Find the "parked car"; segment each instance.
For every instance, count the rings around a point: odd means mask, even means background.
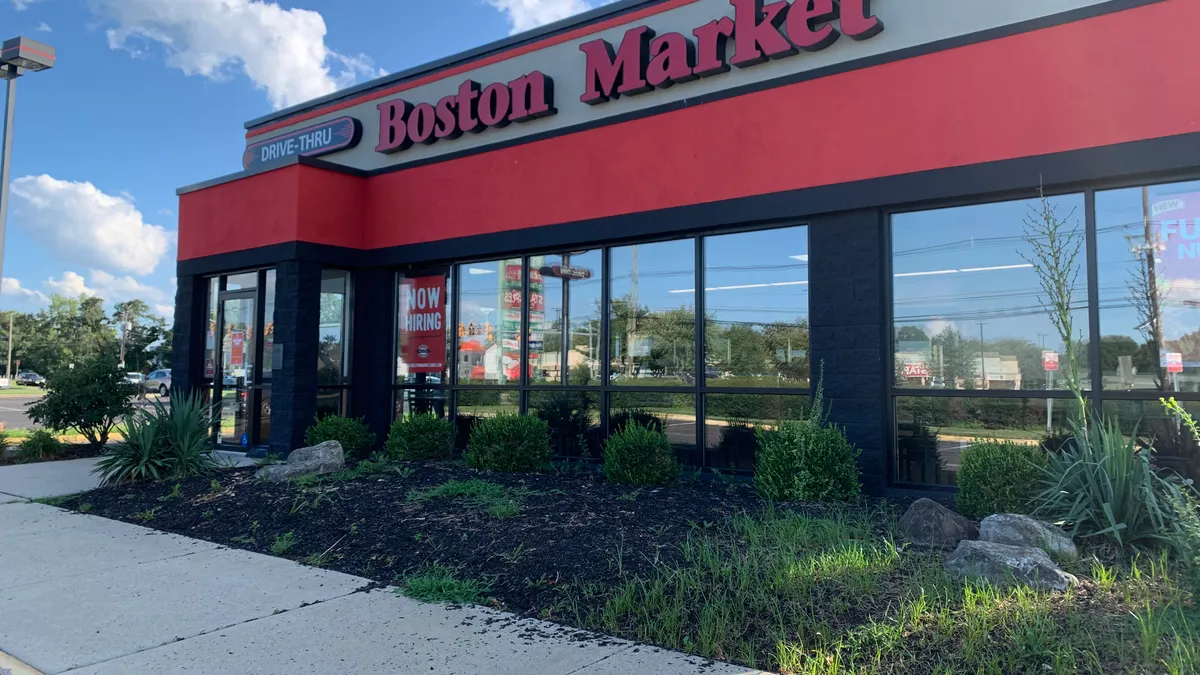
[[[126,382],[135,386],[140,387],[145,380],[145,375],[139,372],[128,372],[126,375]]]
[[[46,382],[44,377],[34,372],[27,371],[19,373],[16,377],[16,384],[27,386],[35,386],[45,388],[46,386]]]
[[[147,375],[143,384],[143,390],[148,393],[157,393],[161,396],[165,397],[169,396],[171,385],[171,369],[163,369],[154,371]]]

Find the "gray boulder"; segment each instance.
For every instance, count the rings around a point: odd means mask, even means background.
[[[1057,560],[1076,560],[1079,556],[1078,549],[1069,535],[1058,527],[1023,515],[1013,514],[997,514],[985,518],[980,525],[980,540],[983,541],[1013,546],[1034,547],[1041,549]]]
[[[932,548],[951,549],[958,545],[959,541],[977,539],[979,531],[975,523],[950,509],[928,498],[922,498],[913,503],[901,518],[900,525],[902,535],[915,545]]]
[[[1014,546],[983,541],[962,541],[954,552],[946,559],[945,568],[956,577],[982,579],[999,586],[1016,584],[1028,586],[1040,590],[1064,591],[1078,582],[1077,578],[1059,568],[1041,548]]]
[[[285,464],[266,466],[256,472],[256,477],[267,482],[278,483],[304,475],[333,473],[343,470],[345,466],[344,452],[338,441],[328,441],[315,446],[298,449],[290,453]]]

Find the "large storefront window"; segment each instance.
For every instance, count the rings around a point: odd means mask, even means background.
[[[455,365],[458,384],[498,384],[519,383],[521,377],[520,367],[523,275],[523,260],[518,258],[463,265],[458,268],[458,337]]]
[[[613,384],[625,386],[674,386],[695,384],[696,380],[696,314],[695,239],[626,246],[610,250],[612,279],[609,312],[610,379]]]
[[[598,250],[530,257],[529,322],[529,359],[532,366],[531,382],[535,384],[565,384],[579,386],[598,385],[603,373],[599,357],[601,331],[600,310],[604,279],[602,273],[602,252]]]

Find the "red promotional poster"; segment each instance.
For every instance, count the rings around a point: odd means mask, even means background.
[[[446,285],[444,275],[403,279],[401,293],[401,355],[410,373],[442,373],[445,367],[446,353]]]
[[[244,336],[244,331],[231,331],[230,336],[231,347],[230,352],[230,366],[243,366]]]

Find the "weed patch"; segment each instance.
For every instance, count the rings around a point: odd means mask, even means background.
[[[436,499],[452,499],[467,509],[484,511],[496,518],[509,518],[519,515],[521,508],[521,500],[533,493],[531,491],[507,487],[481,479],[451,480],[438,486],[424,490],[411,490],[406,497],[409,503],[421,503]]]
[[[401,576],[397,592],[417,600],[428,602],[466,604],[477,604],[483,602],[491,588],[491,582],[485,580],[460,578],[458,569],[439,563],[434,563],[424,568]]]

